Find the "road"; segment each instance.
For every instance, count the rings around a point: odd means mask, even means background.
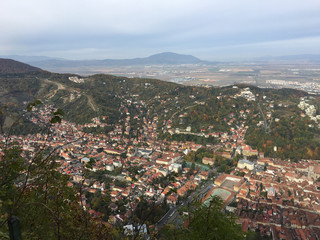
[[[167,125],[169,121],[172,121],[173,117],[178,113],[182,111],[190,108],[193,107],[197,106],[199,103],[194,104],[189,106],[183,107],[185,108],[180,109],[174,113],[173,114],[166,122],[164,128],[165,131],[167,129]]]
[[[182,207],[186,206],[190,203],[196,198],[202,198],[202,196],[208,192],[213,186],[213,185],[212,181],[208,181],[207,183],[200,188],[198,189],[189,196],[184,201],[181,205],[175,206],[168,211],[158,222],[157,225],[159,229],[168,223],[172,223],[177,217],[179,214],[178,209]]]
[[[67,88],[64,85],[58,82],[54,82],[49,80],[50,79],[45,79],[44,82],[46,83],[53,84],[57,86],[57,89],[54,90],[53,93],[49,93],[46,97],[47,98],[51,98],[60,90],[64,90]]]

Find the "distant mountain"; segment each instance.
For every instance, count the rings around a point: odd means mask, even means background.
[[[8,74],[27,73],[36,72],[40,72],[44,71],[39,68],[31,66],[27,64],[23,63],[10,59],[6,59],[0,58],[0,74]]]
[[[131,62],[135,64],[194,64],[201,63],[205,62],[191,55],[185,55],[169,52],[165,52],[163,53],[156,54],[146,58],[142,58],[132,59]]]
[[[50,60],[65,60],[61,58],[53,58],[45,56],[32,56],[14,55],[1,55],[0,58],[12,59],[17,61],[27,63],[32,65],[33,62],[36,62]]]
[[[301,54],[299,55],[295,55],[277,56],[270,56],[262,57],[255,59],[258,61],[282,61],[295,62],[299,61],[300,62],[309,62],[320,63],[320,55],[314,54]]]
[[[126,66],[149,65],[168,65],[191,64],[197,64],[204,63],[209,64],[210,62],[203,61],[193,56],[180,54],[170,52],[166,52],[153,55],[145,58],[123,59],[115,59],[93,60],[75,60],[57,59],[45,57],[18,56],[11,56],[11,58],[20,61],[33,65],[37,67],[51,71],[61,72],[60,70],[64,69],[62,72],[69,68],[79,68],[84,67],[88,68],[97,67],[109,67]]]

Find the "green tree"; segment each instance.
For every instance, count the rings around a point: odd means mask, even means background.
[[[111,237],[111,231],[105,227],[102,223],[92,219],[87,211],[84,210],[80,197],[82,193],[81,187],[68,187],[69,177],[58,172],[55,153],[57,149],[50,149],[45,143],[37,147],[35,151],[31,154],[22,150],[19,143],[10,141],[10,134],[6,134],[4,143],[1,143],[0,148],[2,153],[0,159],[0,236],[8,232],[7,222],[10,217],[16,216],[20,219],[22,236],[22,239],[106,239]],[[50,138],[51,129],[55,123],[60,123],[63,112],[58,109],[53,115],[47,131],[48,138]],[[27,110],[30,111],[38,102],[29,104]]]
[[[225,214],[221,211],[222,205],[222,200],[218,197],[213,197],[208,206],[204,204],[199,203],[194,203],[189,209],[189,214],[184,220],[187,226],[188,227],[167,226],[164,230],[161,239],[195,239],[206,240],[227,239],[225,240],[234,239],[234,240],[241,239],[245,239],[244,233],[241,231],[241,227],[235,222],[236,218],[234,214]]]

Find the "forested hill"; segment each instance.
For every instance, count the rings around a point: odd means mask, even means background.
[[[40,72],[43,71],[39,68],[34,67],[27,64],[22,63],[14,60],[0,58],[0,74],[8,74],[25,73],[36,72]]]
[[[247,127],[246,142],[261,152],[265,152],[270,156],[285,158],[311,158],[315,159],[320,157],[319,142],[320,137],[318,120],[314,119],[319,113],[320,101],[319,96],[308,94],[302,91],[287,89],[261,89],[256,87],[242,85],[219,88],[208,88],[182,85],[151,79],[128,78],[102,74],[84,77],[68,74],[59,74],[41,71],[32,71],[28,73],[20,73],[5,75],[0,75],[0,101],[2,106],[7,105],[7,111],[11,113],[20,111],[25,107],[24,103],[39,99],[43,102],[64,110],[66,120],[78,123],[90,123],[94,117],[98,117],[111,126],[131,115],[131,129],[140,127],[139,122],[158,117],[160,135],[169,125],[174,133],[178,128],[181,132],[191,128],[191,133],[203,134],[227,133],[241,126]],[[306,114],[306,110],[298,107],[301,101],[308,105],[314,107],[313,119]],[[169,141],[174,136],[176,140],[186,139],[185,135],[164,135]],[[269,129],[266,129],[261,112],[262,111]],[[275,156],[273,150],[276,145],[278,149]],[[0,64],[0,73],[4,71]],[[8,66],[5,68],[14,68],[14,66]],[[18,64],[12,61],[13,65]]]

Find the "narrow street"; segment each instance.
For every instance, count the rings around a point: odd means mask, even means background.
[[[208,181],[207,183],[200,188],[198,189],[189,196],[179,205],[175,206],[168,211],[159,221],[157,224],[159,229],[168,223],[170,223],[174,222],[179,215],[179,214],[178,210],[182,207],[188,206],[195,198],[202,198],[202,196],[208,192],[213,186],[213,185],[212,181]]]

